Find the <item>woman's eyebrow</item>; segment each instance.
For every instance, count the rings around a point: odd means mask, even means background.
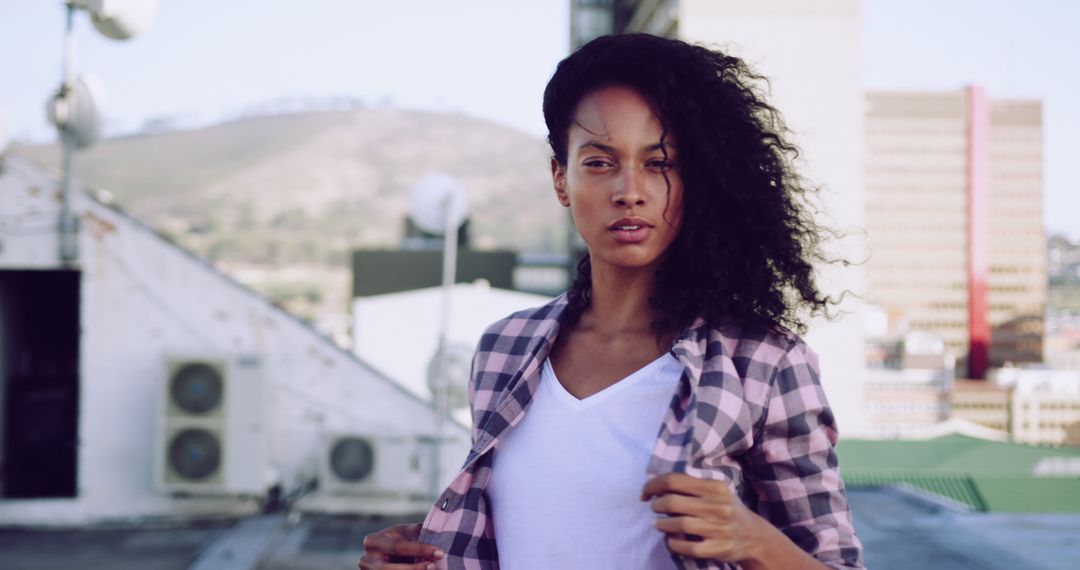
[[[579,150],[584,149],[588,147],[592,147],[610,154],[614,154],[618,152],[615,147],[601,143],[597,141],[587,141],[578,147]],[[641,150],[647,152],[666,149],[670,152],[676,148],[670,143],[661,143],[659,142],[645,147]]]
[[[616,148],[599,142],[590,140],[582,144],[578,147],[579,151],[588,147],[592,147],[607,153],[611,154],[615,154],[618,150]]]
[[[665,150],[665,149],[669,152],[675,150],[675,146],[669,142],[658,142],[658,143],[648,146],[643,149],[645,152],[649,152],[659,150]]]

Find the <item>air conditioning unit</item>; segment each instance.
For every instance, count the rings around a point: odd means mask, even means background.
[[[199,357],[166,356],[155,458],[156,485],[163,491],[172,493],[260,495],[265,491],[266,457],[268,430],[265,424],[263,378],[260,359],[248,356]]]
[[[330,434],[324,438],[319,484],[320,492],[335,495],[351,495],[397,497],[425,497],[430,489],[435,450],[433,438],[413,435],[364,434],[353,433],[349,434]]]

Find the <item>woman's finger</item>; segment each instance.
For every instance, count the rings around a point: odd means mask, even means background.
[[[444,555],[443,551],[432,545],[411,541],[401,540],[392,544],[392,549],[386,552],[395,556],[422,558],[426,560],[434,560],[441,559]]]
[[[729,556],[725,550],[719,549],[707,541],[692,541],[671,537],[667,537],[667,544],[669,549],[673,552],[694,558],[728,560]]]
[[[436,560],[443,557],[444,553],[435,546],[406,539],[395,530],[387,529],[387,530],[366,536],[363,542],[365,552],[379,553],[398,556],[422,558],[426,560]]]
[[[710,480],[697,478],[681,473],[670,473],[653,478],[646,482],[641,495],[641,500],[647,500],[652,497],[672,493],[691,496],[706,497],[715,497],[723,499],[730,497],[730,490],[724,480]]]
[[[695,517],[690,517],[680,516],[678,517],[670,517],[660,518],[655,521],[654,525],[657,529],[666,534],[686,535],[686,534],[704,537],[710,537],[725,536],[729,534],[726,524],[708,521]]]
[[[413,524],[402,524],[391,527],[394,530],[398,532],[408,540],[411,541],[418,541],[422,525],[418,523]]]
[[[433,562],[426,562],[406,563],[385,563],[379,567],[379,570],[435,570],[436,566]]]
[[[710,520],[723,520],[730,519],[734,513],[731,504],[715,502],[696,497],[672,494],[667,494],[652,500],[651,507],[654,512],[674,516],[685,515]]]
[[[360,570],[426,570],[435,568],[434,561],[445,557],[444,552],[435,546],[418,542],[417,538],[419,525],[398,525],[366,536],[363,541],[364,555],[360,560],[359,565]]]
[[[687,480],[692,478],[684,474],[678,473],[668,473],[648,480],[643,489],[641,499],[644,501],[652,497],[670,493],[689,494],[690,482]]]
[[[391,563],[380,560],[370,560],[366,556],[360,560],[359,566],[360,570],[435,570],[435,564],[431,562],[401,563]]]

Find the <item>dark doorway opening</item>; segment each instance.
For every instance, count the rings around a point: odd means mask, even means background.
[[[0,270],[0,498],[43,498],[74,497],[77,493],[77,466],[79,397],[80,272],[68,270]]]

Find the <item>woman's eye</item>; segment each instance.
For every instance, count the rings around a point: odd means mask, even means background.
[[[650,168],[660,169],[665,170],[671,168],[672,164],[671,162],[664,160],[654,160],[648,162],[647,165]]]
[[[589,160],[584,163],[585,166],[589,168],[601,168],[609,166],[609,163],[606,161],[596,159],[598,160]]]

